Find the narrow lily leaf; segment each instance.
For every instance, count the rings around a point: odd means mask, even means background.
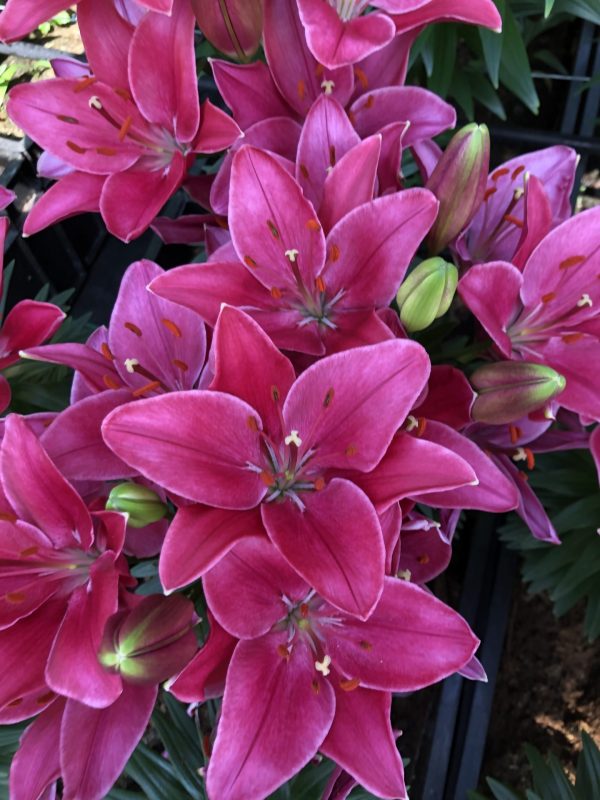
[[[500,68],[500,81],[511,91],[536,115],[539,110],[539,99],[533,81],[528,57],[525,45],[515,17],[508,6],[505,11],[503,37],[505,41],[505,46],[503,50]]]
[[[499,76],[501,59],[505,37],[488,29],[483,28],[479,28],[478,31],[482,46],[484,58],[486,65],[487,71],[493,86],[497,90],[499,83]],[[505,16],[505,0],[494,0],[504,20]]]
[[[554,6],[555,0],[545,0],[544,17],[547,19],[550,15],[552,11]]]

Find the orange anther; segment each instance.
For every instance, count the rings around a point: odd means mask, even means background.
[[[549,292],[541,296],[541,302],[545,304],[550,302],[556,298],[556,293],[554,292]]]
[[[497,188],[495,187],[491,187],[487,189],[486,190],[483,197],[483,201],[486,202],[495,192],[496,194]]]
[[[561,337],[562,341],[567,344],[571,344],[577,342],[585,335],[581,332],[573,332],[575,333],[563,334]]]
[[[252,268],[256,268],[257,264],[255,260],[250,257],[250,256],[246,255],[243,260],[246,265]]]
[[[297,92],[300,99],[303,100],[306,94],[306,89],[304,80],[300,79],[297,84]]]
[[[316,491],[321,491],[325,486],[325,479],[321,476],[316,479],[314,483],[314,487]]]
[[[269,219],[266,223],[269,228],[270,231],[274,238],[279,239],[280,235],[278,230],[273,221]]]
[[[133,323],[129,322],[125,322],[124,327],[132,332],[137,336],[140,337],[142,336],[142,332],[140,328]]]
[[[116,390],[121,388],[121,385],[114,378],[107,374],[104,374],[102,380],[106,387],[110,389]]]
[[[67,140],[66,143],[67,147],[73,151],[78,154],[85,154],[88,150],[84,147],[82,147],[71,141]]]
[[[531,470],[535,467],[535,458],[532,450],[528,448],[523,448],[526,455],[526,461],[528,469]]]
[[[525,171],[525,167],[524,165],[520,165],[516,167],[512,173],[511,178],[513,180],[515,180],[521,173]]]
[[[360,683],[360,678],[354,678],[353,679],[341,680],[339,684],[340,688],[344,691],[349,692],[353,691],[359,687]]]
[[[14,707],[18,706],[23,702],[23,698],[18,698],[14,700],[7,704],[7,707]]]
[[[16,592],[10,592],[5,595],[5,599],[12,604],[19,604],[23,603],[26,599],[26,594],[22,592],[14,591]]]
[[[507,214],[503,216],[503,220],[514,225],[519,228],[523,228],[525,223],[512,215],[508,214]]]
[[[175,337],[180,338],[182,337],[182,333],[179,327],[171,320],[167,318],[164,318],[160,320],[162,323]]]
[[[107,343],[103,342],[101,345],[101,352],[102,354],[107,360],[112,361],[114,360],[114,357]]]
[[[495,182],[505,175],[509,174],[510,170],[507,168],[501,168],[497,170],[491,175],[492,180]]]
[[[518,441],[522,434],[521,429],[517,426],[511,424],[509,427],[509,431],[511,443],[514,444]]]
[[[249,416],[247,419],[247,424],[250,430],[254,432],[258,432],[259,428],[258,424],[256,420],[253,416]]]
[[[336,154],[335,145],[331,144],[329,148],[329,159],[331,167],[335,166],[336,160]]]
[[[321,230],[321,226],[317,219],[309,219],[306,223],[306,227],[310,230],[317,231]]]
[[[128,89],[120,88],[119,88],[114,90],[117,95],[123,99],[127,101],[133,102],[133,99],[131,94]]]
[[[305,179],[308,179],[309,175],[309,173],[308,169],[305,164],[300,164],[299,166],[300,172]]]
[[[260,477],[264,484],[269,487],[273,486],[275,483],[275,479],[273,475],[264,469],[260,474]]]
[[[356,77],[360,83],[363,90],[367,90],[369,83],[368,78],[365,72],[360,67],[354,66],[354,73]]]
[[[96,153],[100,155],[103,155],[109,157],[115,156],[117,154],[117,150],[113,148],[103,147],[99,147],[97,148],[96,149]]]
[[[160,381],[154,380],[137,389],[132,392],[132,397],[138,397],[143,395],[148,392],[153,391],[161,387]]]
[[[64,122],[70,124],[78,124],[79,122],[80,121],[76,118],[68,115],[57,115],[57,119],[62,122]]]
[[[324,73],[324,65],[318,62],[317,63],[315,67],[315,73],[318,78],[322,77]]]
[[[369,109],[373,107],[375,100],[373,95],[369,95],[363,107]]]
[[[576,255],[567,258],[560,262],[559,267],[560,270],[564,270],[569,268],[580,264],[586,260],[586,256],[580,255]]]
[[[278,655],[288,661],[290,657],[290,653],[285,645],[281,644],[279,645],[278,645],[276,649]]]
[[[355,445],[351,444],[346,448],[345,453],[346,456],[349,457],[355,456],[357,452],[357,448]]]
[[[187,372],[189,368],[189,365],[185,362],[179,359],[173,359],[172,361],[173,365],[183,372]]]
[[[360,646],[362,650],[368,651],[372,650],[372,644],[369,642],[365,640],[361,640],[360,642]]]
[[[87,76],[78,81],[72,90],[76,93],[79,93],[95,83],[97,79],[92,76]]]
[[[427,425],[427,420],[423,417],[419,417],[417,426],[416,430],[416,434],[419,438],[425,432]]]
[[[118,137],[119,141],[123,141],[127,135],[131,127],[133,121],[131,116],[127,116],[123,122],[120,129],[119,128]]]
[[[32,546],[21,551],[20,556],[24,558],[26,558],[37,554],[39,550],[40,549],[36,546]]]
[[[340,249],[338,245],[332,244],[329,249],[329,261],[335,262],[339,259],[340,255]]]
[[[282,298],[282,294],[281,290],[277,287],[272,287],[270,291],[271,291],[271,294],[274,299],[280,299]]]
[[[419,564],[424,565],[428,563],[429,563],[430,559],[429,555],[425,554],[421,554],[416,559]]]
[[[0,521],[5,521],[13,523],[17,521],[18,517],[15,515],[8,513],[0,513]]]
[[[323,402],[323,406],[326,408],[330,406],[334,396],[334,391],[333,387],[327,391]]]
[[[307,618],[309,614],[309,608],[307,604],[303,602],[300,606],[300,613],[303,618]]]
[[[326,287],[325,282],[322,276],[318,276],[315,280],[315,284],[317,291],[321,292],[322,293],[326,291]]]

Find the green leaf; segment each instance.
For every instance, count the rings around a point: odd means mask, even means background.
[[[539,99],[533,81],[527,53],[517,21],[510,7],[506,6],[503,18],[503,36],[505,41],[502,52],[500,70],[500,82],[514,94],[536,115],[539,110]]]
[[[470,76],[467,76],[465,73],[457,72],[453,77],[450,93],[453,98],[458,102],[464,111],[469,121],[473,121],[475,115],[473,94],[470,82]]]
[[[470,86],[474,98],[485,107],[502,120],[506,120],[506,114],[502,102],[492,86],[484,75],[479,72],[474,72],[469,75]]]
[[[598,792],[600,785],[600,751],[591,737],[582,730],[582,737],[583,749],[579,756],[577,766],[575,795],[578,800],[586,800],[595,796]]]
[[[505,36],[500,33],[496,33],[487,29],[479,28],[478,31],[483,51],[484,58],[489,77],[493,86],[497,89],[499,85],[499,77],[500,65],[504,43]],[[505,0],[495,0],[496,6],[504,19],[505,10]]]
[[[549,17],[552,11],[554,4],[555,0],[545,0],[544,15],[545,19]]]
[[[597,25],[600,25],[600,10],[598,0],[556,0],[554,12],[557,13],[561,12],[574,15],[590,21]]]
[[[497,781],[492,778],[486,778],[486,781],[494,796],[495,800],[521,800],[518,796],[509,789]]]
[[[457,31],[454,25],[438,25],[433,28],[432,45],[434,57],[433,66],[428,79],[428,88],[444,99],[447,95],[453,78],[457,51]]]
[[[140,744],[133,753],[125,769],[125,773],[135,781],[144,792],[147,800],[189,800],[189,793],[184,790],[174,774],[173,768],[170,762],[152,751],[145,744]],[[204,797],[204,792],[199,796]]]

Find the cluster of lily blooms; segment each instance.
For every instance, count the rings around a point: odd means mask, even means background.
[[[50,800],[61,787],[63,800],[101,800],[116,782],[149,723],[161,684],[186,704],[223,696],[205,775],[209,800],[262,800],[321,752],[336,764],[324,797],[343,800],[357,783],[381,798],[406,798],[403,768],[390,720],[391,694],[411,692],[457,672],[471,679],[486,679],[475,653],[479,642],[464,620],[425,588],[449,563],[453,535],[462,509],[519,513],[537,539],[559,543],[553,526],[526,479],[538,452],[579,447],[600,451],[600,439],[588,427],[600,418],[600,208],[570,217],[576,153],[557,146],[516,158],[489,173],[489,136],[485,126],[471,125],[456,133],[442,153],[432,138],[456,125],[454,108],[426,89],[403,85],[411,45],[424,25],[454,19],[498,29],[501,21],[492,0],[233,0],[226,5],[208,0],[82,0],[76,6],[88,62],[54,61],[56,78],[12,89],[8,113],[44,149],[39,171],[56,180],[26,218],[28,235],[76,213],[99,210],[109,230],[127,242],[151,226],[168,241],[203,242],[208,260],[165,271],[148,260],[128,267],[108,327],[97,328],[86,344],[45,344],[65,316],[51,304],[23,301],[10,311],[0,331],[0,368],[23,356],[74,368],[71,404],[65,411],[3,418],[0,461],[0,722],[30,721],[10,770],[10,800]],[[447,313],[475,337],[461,371],[438,354],[436,366],[413,335]],[[9,0],[0,18],[0,36],[17,39],[72,1]],[[194,41],[196,20],[207,37],[232,60],[212,59],[211,66],[223,103],[199,102]],[[140,595],[130,566],[156,557],[164,594]],[[205,212],[172,219],[158,216],[167,199],[183,187]],[[202,589],[210,633],[201,643],[189,586]],[[403,188],[402,157],[408,149],[421,172],[423,188]],[[226,152],[217,173],[198,173],[196,154]],[[2,378],[2,407],[10,402],[9,384]],[[250,59],[262,39],[266,61]]]

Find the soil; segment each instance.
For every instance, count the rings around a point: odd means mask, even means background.
[[[600,705],[598,701],[598,687],[600,683],[600,640],[593,644],[586,642],[583,630],[584,607],[577,607],[558,621],[553,615],[551,603],[545,596],[529,595],[520,583],[516,590],[503,658],[497,684],[482,776],[492,776],[514,789],[523,791],[531,787],[530,772],[523,748],[524,743],[532,744],[545,755],[551,752],[557,756],[570,778],[574,780],[577,758],[581,749],[580,730],[586,731],[600,746]]]

